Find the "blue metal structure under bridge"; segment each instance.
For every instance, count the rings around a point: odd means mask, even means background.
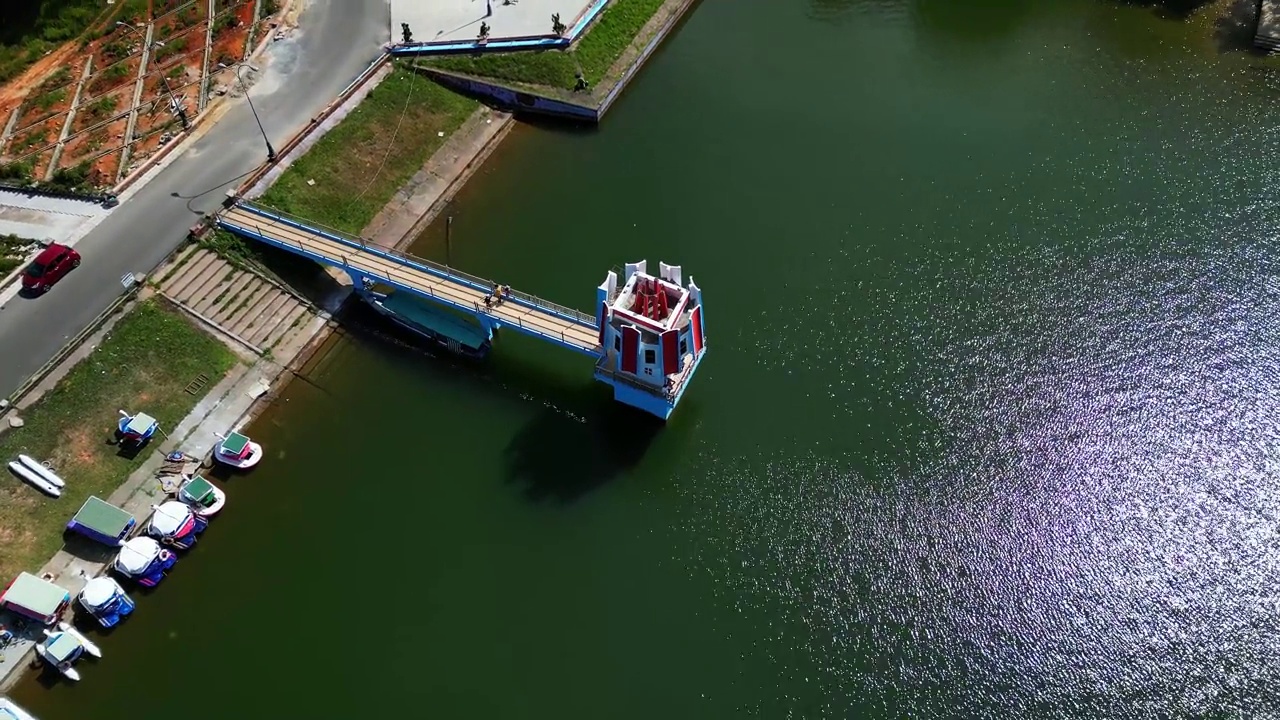
[[[590,315],[511,289],[501,302],[487,302],[496,284],[449,267],[418,258],[246,201],[235,201],[215,217],[218,227],[347,272],[357,290],[367,299],[374,284],[386,285],[422,300],[471,315],[488,334],[499,327],[512,329],[595,358],[595,378],[613,387],[615,399],[665,419],[672,413],[705,354],[701,292],[691,280],[683,287],[680,267],[661,264],[658,277],[648,274],[646,262],[628,264],[621,284],[612,270],[597,290],[596,314]]]

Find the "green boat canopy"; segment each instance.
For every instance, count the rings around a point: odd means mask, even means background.
[[[73,518],[76,523],[108,537],[120,537],[134,520],[133,516],[126,511],[94,496],[90,496]]]
[[[66,589],[23,571],[0,596],[0,606],[8,606],[29,616],[47,619],[55,618],[70,599],[70,593]]]
[[[249,442],[249,438],[237,432],[229,434],[221,444],[223,452],[229,455],[238,455],[242,453]]]

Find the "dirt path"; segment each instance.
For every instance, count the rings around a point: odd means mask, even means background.
[[[11,107],[21,101],[31,89],[39,85],[41,81],[57,67],[69,64],[70,59],[75,55],[79,48],[78,42],[68,42],[43,57],[16,78],[10,81],[0,88],[0,107]]]

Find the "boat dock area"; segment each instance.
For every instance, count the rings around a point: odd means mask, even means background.
[[[1256,47],[1274,52],[1280,49],[1280,0],[1261,0],[1256,31],[1254,41]]]
[[[274,362],[263,361],[234,369],[221,382],[209,389],[208,395],[176,426],[168,431],[169,439],[157,444],[157,448],[180,448],[189,456],[203,458],[211,454],[218,440],[215,434],[240,425],[259,399],[285,369]],[[103,573],[116,553],[115,549],[86,540],[68,542],[40,571],[40,575],[77,596],[89,579]],[[166,467],[164,452],[151,452],[148,459],[106,501],[133,514],[141,529],[150,513],[151,505],[157,503],[157,472]],[[0,650],[0,691],[13,684],[34,657],[34,645],[43,638],[42,628],[34,621],[20,621],[11,613],[0,610],[0,625],[14,632],[15,641]],[[311,341],[328,323],[328,318],[317,318],[294,334],[280,351],[282,357],[292,357]],[[87,340],[85,344],[96,346],[111,329],[109,324]],[[67,506],[67,518],[77,511],[77,507]],[[69,487],[76,482],[75,477],[66,477]],[[55,374],[47,382],[54,383],[59,379]]]

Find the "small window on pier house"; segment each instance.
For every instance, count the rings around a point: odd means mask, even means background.
[[[644,352],[644,363],[651,365],[656,362],[656,351],[652,349],[646,349]]]

